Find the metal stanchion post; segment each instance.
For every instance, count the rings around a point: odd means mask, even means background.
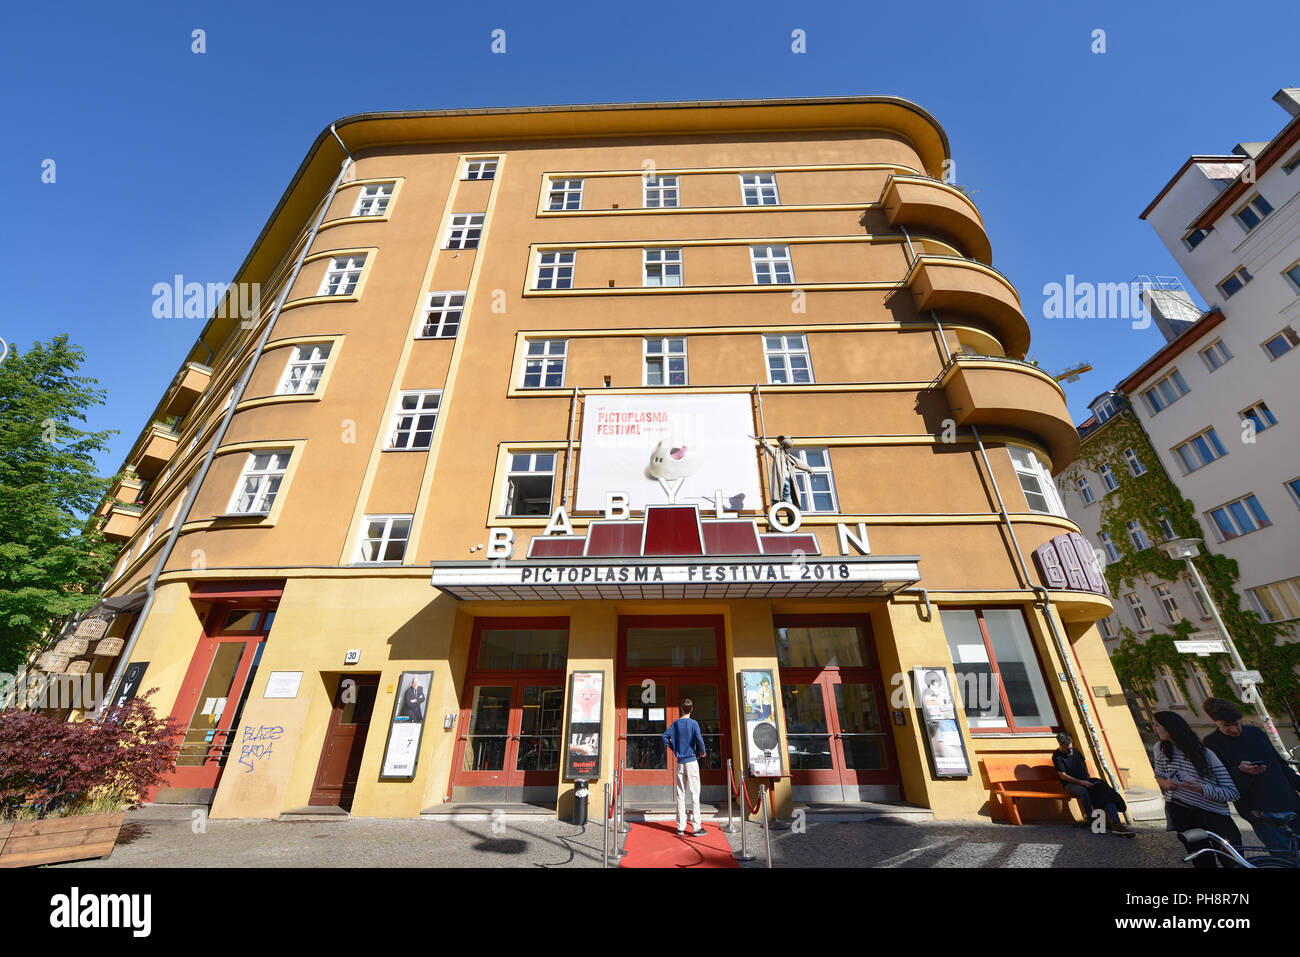
[[[765,866],[770,869],[771,867],[771,851],[770,834],[768,828],[768,822],[767,807],[765,802],[767,789],[766,783],[760,786],[760,802],[763,806],[764,824],[764,832],[766,847],[766,861]]]
[[[733,857],[740,861],[751,861],[755,859],[754,855],[749,853],[747,849],[747,829],[745,825],[748,817],[747,796],[744,773],[742,771],[741,780],[742,785],[741,792],[742,806],[741,810],[742,814],[741,830],[742,842],[741,850],[733,853]]]
[[[624,796],[626,762],[625,759],[620,761],[619,783],[618,794],[618,802],[619,806],[618,817],[619,824],[618,833],[625,834],[629,832],[630,828],[626,821],[625,813]]]
[[[731,788],[731,783],[734,779],[732,771],[732,759],[728,757],[727,766],[727,785],[726,785],[728,809],[727,814],[727,822],[726,826],[722,828],[723,833],[732,834],[736,833],[739,827],[734,823],[733,812],[733,804]]]
[[[602,831],[603,833],[603,853],[602,868],[608,868],[608,851],[610,816],[610,800],[611,796],[610,785],[607,781],[604,786],[604,803],[601,810],[605,811]]]
[[[624,832],[625,824],[623,817],[623,798],[625,762],[621,760],[617,782],[617,794],[615,814],[614,841],[612,855],[614,860],[618,861],[627,855],[626,848],[619,848],[619,834]]]

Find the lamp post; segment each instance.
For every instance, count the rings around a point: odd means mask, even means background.
[[[1192,559],[1198,555],[1201,540],[1188,538],[1164,542],[1160,547],[1173,559],[1183,559],[1201,592],[1209,604],[1212,615],[1237,671],[1247,670],[1243,661],[1221,617],[1215,600],[1202,579]],[[1251,685],[1252,701],[1276,749],[1285,756],[1288,752],[1263,701],[1257,685]]]

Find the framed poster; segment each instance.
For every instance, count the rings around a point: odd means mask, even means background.
[[[604,671],[582,671],[571,674],[569,727],[565,750],[564,775],[566,779],[590,779],[598,777],[600,769],[604,675]]]
[[[780,777],[783,773],[783,763],[780,748],[780,737],[776,721],[774,681],[770,669],[739,672],[740,692],[749,773],[751,777]]]
[[[924,732],[934,778],[970,777],[971,769],[958,721],[948,673],[942,666],[913,668],[915,699]]]
[[[427,691],[431,686],[432,672],[403,671],[399,680],[390,728],[381,770],[380,778],[414,778],[427,708]]]

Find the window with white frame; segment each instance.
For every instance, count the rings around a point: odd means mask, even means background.
[[[1138,520],[1132,520],[1126,523],[1126,527],[1129,538],[1136,550],[1141,551],[1150,547],[1150,544]]]
[[[644,384],[648,386],[684,386],[688,384],[687,367],[686,342],[685,338],[647,338],[643,339]]]
[[[1109,397],[1095,404],[1092,409],[1097,418],[1099,424],[1105,422],[1116,414],[1116,410],[1114,402],[1112,398]]]
[[[551,251],[539,253],[535,287],[539,289],[569,289],[573,287],[574,268],[576,252],[572,251]]]
[[[130,546],[123,548],[118,562],[114,570],[110,579],[116,578],[122,574],[129,562],[131,551]]]
[[[1076,480],[1079,493],[1085,506],[1092,504],[1095,500],[1095,496],[1086,477],[1081,477]]]
[[[163,513],[160,511],[148,528],[140,543],[139,548],[140,553],[142,554],[154,537],[162,521]]]
[[[509,455],[505,494],[502,515],[509,516],[550,515],[555,469],[555,452],[517,452]]]
[[[1282,167],[1285,173],[1289,175],[1297,169],[1300,165],[1300,152],[1298,152],[1285,162]]]
[[[1276,359],[1291,351],[1296,345],[1300,345],[1300,336],[1289,326],[1280,332],[1264,342],[1262,346],[1272,359]]]
[[[1211,610],[1207,600],[1203,592],[1190,577],[1184,576],[1182,580],[1185,582],[1198,608],[1201,618],[1207,618],[1211,617]]]
[[[775,205],[779,204],[775,173],[758,173],[756,174],[740,174],[742,189],[743,205],[748,206]]]
[[[440,390],[400,392],[387,446],[388,450],[410,450],[429,449],[436,424],[442,394]]]
[[[1191,689],[1196,696],[1197,701],[1203,702],[1212,696],[1210,685],[1206,676],[1200,666],[1192,664],[1188,666]]]
[[[1129,469],[1132,475],[1136,477],[1141,476],[1146,470],[1133,448],[1128,448],[1124,450],[1124,456]]]
[[[1173,706],[1186,705],[1186,700],[1170,669],[1162,665],[1160,669],[1160,687],[1163,691],[1165,699]]]
[[[1151,413],[1154,416],[1188,393],[1189,389],[1180,372],[1176,369],[1152,386],[1141,393]]]
[[[1251,231],[1265,217],[1272,212],[1272,207],[1261,195],[1256,194],[1232,214],[1246,232]]]
[[[403,561],[410,534],[413,515],[365,515],[363,521],[354,564],[397,564]]]
[[[1175,598],[1167,585],[1156,584],[1154,590],[1161,604],[1169,624],[1177,624],[1184,618],[1178,608]]]
[[[1291,285],[1294,291],[1300,292],[1300,261],[1297,262],[1283,270],[1283,274]]]
[[[1206,366],[1211,372],[1215,371],[1232,358],[1231,353],[1221,339],[1217,339],[1199,352]]]
[[[1255,495],[1251,494],[1210,510],[1208,514],[1221,542],[1233,539],[1271,525],[1271,522]]]
[[[468,180],[490,180],[495,178],[498,164],[498,159],[492,159],[470,160],[466,162],[463,179]]]
[[[363,186],[352,214],[354,216],[382,216],[386,211],[393,193],[395,183],[383,183]]]
[[[527,342],[522,388],[558,388],[563,386],[567,349],[567,339],[531,340]]]
[[[832,513],[838,512],[837,500],[828,450],[823,448],[797,448],[792,450],[796,458],[813,471],[807,473],[797,469],[790,469],[797,488],[800,509],[805,512]]]
[[[444,249],[473,249],[478,247],[481,237],[485,213],[469,213],[467,214],[456,214],[451,217]]]
[[[1247,589],[1247,593],[1251,598],[1255,607],[1265,621],[1274,622],[1300,618],[1300,578],[1292,578],[1282,581]]]
[[[466,295],[464,291],[441,291],[429,293],[423,324],[420,335],[421,338],[455,338],[460,324]]]
[[[547,209],[552,211],[581,209],[583,179],[565,179],[551,180],[548,193]]]
[[[682,286],[682,252],[680,248],[648,248],[643,250],[643,285],[648,287],[669,286]]]
[[[644,208],[675,208],[679,206],[678,176],[661,176],[655,177],[643,176],[644,198]]]
[[[1225,455],[1226,451],[1214,429],[1210,428],[1174,448],[1174,452],[1186,471],[1190,473]]]
[[[189,496],[197,477],[192,477],[186,484],[184,488],[176,500],[176,505],[171,514],[168,524],[168,528],[175,524]]]
[[[1068,517],[1049,472],[1031,449],[1007,445],[1008,450],[1029,508],[1034,511],[1064,517]]]
[[[805,334],[795,335],[763,335],[764,351],[770,384],[804,384],[813,382],[810,357]]]
[[[1190,232],[1183,237],[1183,241],[1188,250],[1194,250],[1209,234],[1209,229],[1197,229]]]
[[[1253,279],[1246,268],[1242,265],[1223,280],[1217,283],[1217,287],[1225,298],[1229,298]]]
[[[251,452],[228,508],[228,514],[266,514],[270,511],[287,470],[291,451],[286,449]]]
[[[1177,537],[1172,524],[1168,518],[1161,518],[1157,520],[1157,524],[1165,541],[1172,541]]]
[[[1240,413],[1243,426],[1248,422],[1252,422],[1256,433],[1261,432],[1277,424],[1276,419],[1266,403],[1260,401]]]
[[[1099,472],[1108,491],[1113,491],[1119,488],[1119,484],[1113,473],[1112,467],[1108,464],[1104,464],[1100,466]]]
[[[277,394],[294,395],[314,394],[328,362],[332,344],[326,343],[303,343],[294,347]]]
[[[1153,629],[1149,618],[1139,596],[1135,593],[1129,593],[1126,597],[1135,621],[1137,624],[1139,631],[1149,631]]]
[[[794,282],[791,256],[788,245],[780,246],[751,246],[751,258],[755,284],[790,284]]]
[[[1098,628],[1103,638],[1109,640],[1115,638],[1115,630],[1110,616],[1098,620]]]
[[[1114,543],[1109,533],[1101,532],[1100,537],[1109,561],[1116,562],[1120,561],[1121,555],[1117,547]]]
[[[366,254],[359,254],[341,257],[333,257],[317,295],[326,296],[340,296],[351,295],[355,290],[361,276],[366,260]]]

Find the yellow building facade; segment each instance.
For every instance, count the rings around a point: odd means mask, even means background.
[[[578,776],[598,790],[624,764],[627,801],[651,806],[670,799],[673,761],[660,737],[688,696],[705,733],[704,798],[725,802],[727,763],[772,785],[779,814],[810,804],[905,804],[951,820],[990,816],[987,758],[1047,759],[1059,730],[1071,731],[1097,774],[1153,787],[1148,762],[1094,624],[1111,603],[1050,482],[1077,454],[1078,439],[1057,382],[1024,360],[1030,334],[1016,290],[994,267],[980,212],[945,176],[951,155],[941,126],[920,107],[890,96],[813,100],[646,104],[361,115],[340,121],[319,136],[127,460],[128,473],[101,510],[107,531],[127,543],[106,592],[122,654],[94,659],[121,699],[145,690],[187,730],[176,770],[156,801],[210,803],[213,817],[268,817],[325,806],[362,817],[410,817],[531,803],[568,817]]]

